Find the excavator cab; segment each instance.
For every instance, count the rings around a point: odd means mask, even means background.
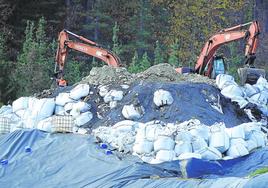
[[[226,72],[225,65],[225,61],[223,57],[221,56],[218,56],[214,57],[213,61],[211,76],[212,79],[215,79],[217,75],[222,74],[224,74]]]

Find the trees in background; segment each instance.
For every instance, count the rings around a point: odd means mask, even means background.
[[[169,0],[137,0],[133,1],[119,0],[49,0],[45,1],[23,0],[0,0],[0,31],[3,36],[0,42],[5,49],[0,49],[1,67],[0,79],[1,89],[0,100],[8,101],[3,95],[3,90],[9,91],[10,98],[33,93],[49,87],[50,77],[53,71],[54,59],[56,51],[56,42],[59,31],[65,28],[96,42],[115,52],[120,58],[125,66],[132,72],[139,72],[152,65],[160,63],[167,62],[175,66],[193,66],[202,47],[210,35],[223,28],[250,21],[254,18],[253,13],[256,19],[264,17],[267,7],[262,1],[255,0],[255,4],[249,0],[202,0],[198,1],[194,0],[181,1]],[[92,57],[74,51],[69,54],[66,69],[66,77],[72,84],[88,74],[92,66],[99,66],[104,65],[96,59],[92,64]],[[231,62],[230,67],[239,65],[239,52],[243,50],[243,42],[232,45],[228,45],[221,50],[227,55],[227,62]],[[261,24],[264,32],[268,33],[265,24]],[[260,51],[265,54],[265,44]],[[26,73],[32,71],[33,77]],[[265,62],[265,58],[257,61]],[[12,75],[13,82],[9,81],[12,78],[8,75]],[[11,90],[16,86],[16,91]],[[42,17],[46,18],[38,21]]]

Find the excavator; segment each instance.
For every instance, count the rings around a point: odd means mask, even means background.
[[[239,68],[238,72],[240,79],[242,85],[246,83],[255,84],[260,75],[261,76],[265,77],[265,70],[261,69],[254,68],[254,61],[256,57],[256,53],[258,42],[258,37],[260,33],[260,27],[257,21],[247,23],[238,25],[230,28],[224,29],[210,37],[208,41],[205,44],[197,60],[194,70],[190,69],[186,67],[177,68],[176,71],[180,73],[187,73],[192,72],[209,77],[215,79],[218,74],[226,73],[226,66],[224,61],[224,57],[216,55],[216,52],[221,46],[231,42],[240,40],[244,38],[246,42],[245,51],[245,65],[243,68]]]
[[[63,78],[64,74],[64,68],[66,64],[67,54],[68,56],[68,50],[71,49],[81,52],[94,57],[106,63],[110,66],[114,67],[118,67],[120,64],[120,60],[118,56],[109,50],[106,49],[102,47],[98,44],[82,36],[80,36],[65,29],[59,33],[58,40],[58,44],[55,62],[54,76],[56,80],[58,86],[62,86],[63,87],[67,85],[67,81]],[[73,41],[69,39],[70,37],[68,36],[71,36],[81,41],[82,42]]]

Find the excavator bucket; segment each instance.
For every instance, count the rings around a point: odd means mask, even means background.
[[[245,85],[243,84],[248,83],[252,85],[256,83],[259,77],[261,76],[265,78],[265,71],[264,69],[250,68],[245,67],[243,68],[239,68],[238,70],[239,78],[240,76],[241,85]]]

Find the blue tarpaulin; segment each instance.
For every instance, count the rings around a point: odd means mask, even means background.
[[[50,134],[35,130],[20,130],[6,135],[0,136],[0,159],[4,159],[8,160],[8,164],[0,164],[0,187],[43,187],[128,187],[225,187],[267,187],[268,179],[268,173],[252,178],[247,178],[249,173],[259,168],[268,166],[268,148],[258,150],[251,154],[237,159],[225,161],[209,161],[193,159],[186,161],[183,165],[178,161],[169,162],[156,165],[152,165],[144,163],[134,156],[118,154],[114,151],[112,155],[106,155],[104,150],[97,147],[92,136],[85,135],[63,134]],[[196,178],[187,179],[182,178],[185,173],[189,176]]]

